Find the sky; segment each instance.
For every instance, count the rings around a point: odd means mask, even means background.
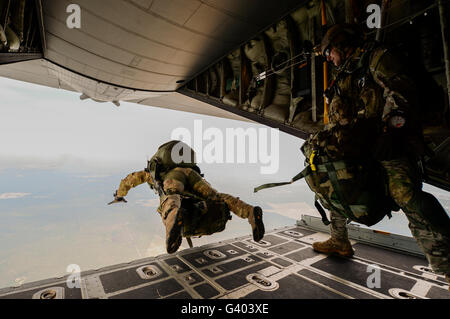
[[[127,103],[117,107],[111,103],[97,103],[89,100],[81,101],[76,93],[0,78],[1,103],[0,108],[0,288],[65,275],[68,264],[78,264],[83,271],[165,253],[165,231],[156,209],[159,203],[158,198],[147,185],[141,185],[130,191],[126,198],[128,202],[108,206],[122,178],[132,172],[142,170],[159,145],[169,141],[175,129],[184,128],[193,133],[196,121],[201,121],[204,130],[210,128],[225,133],[227,129],[266,129],[262,125]],[[279,132],[279,169],[272,174],[261,174],[262,162],[252,163],[199,163],[206,179],[217,190],[237,196],[248,203],[263,207],[266,230],[293,225],[302,214],[319,216],[313,205],[314,195],[303,180],[291,185],[253,193],[253,187],[269,182],[288,181],[302,169],[304,160],[299,149],[303,141],[287,134]],[[234,216],[223,232],[193,240],[195,246],[252,234],[247,221]],[[404,215],[395,212],[391,220],[384,220],[374,228],[411,237]],[[449,211],[450,193],[425,185]],[[266,147],[275,150],[268,139]],[[181,250],[188,246],[184,241]]]

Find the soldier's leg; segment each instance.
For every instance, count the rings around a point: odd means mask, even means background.
[[[338,254],[342,256],[349,257],[353,255],[354,251],[348,238],[347,223],[347,219],[343,216],[333,211],[330,211],[330,231],[331,237],[327,240],[323,242],[317,242],[313,243],[313,249],[319,252],[325,253],[329,254],[334,253]]]
[[[255,241],[259,241],[263,238],[265,231],[262,216],[262,210],[259,206],[254,207],[235,197],[228,194],[218,192],[204,179],[196,172],[194,170],[190,170],[188,180],[195,193],[202,197],[218,200],[221,200],[226,203],[231,211],[240,217],[248,220],[252,228],[253,238]]]
[[[340,214],[333,211],[330,211],[330,231],[331,237],[337,240],[338,241],[349,241],[348,236],[347,223],[347,219],[343,216]]]
[[[403,211],[408,219],[411,232],[414,237],[425,254],[428,261],[435,272],[441,274],[450,275],[450,263],[448,259],[450,255],[450,220],[445,210],[439,203],[434,196],[423,191],[420,176],[417,169],[406,159],[400,159],[400,160],[384,161],[382,163],[386,170],[388,176],[390,195]]]
[[[182,227],[181,204],[181,197],[178,193],[182,192],[185,187],[186,179],[184,175],[176,171],[172,170],[165,175],[163,179],[163,186],[165,194],[161,198],[161,203],[158,211],[161,215],[163,223],[166,229],[166,248],[168,253],[173,253],[177,251],[182,241],[181,231]]]
[[[253,206],[250,205],[242,201],[238,198],[232,196],[228,194],[220,193],[216,190],[204,179],[195,171],[191,170],[190,175],[189,181],[192,182],[192,187],[195,193],[196,193],[202,197],[224,201],[228,206],[230,210],[238,216],[242,218],[248,218],[249,214],[253,211]]]

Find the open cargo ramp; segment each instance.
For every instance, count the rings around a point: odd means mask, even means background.
[[[88,299],[92,298],[109,299],[264,299],[426,299],[449,299],[450,295],[444,277],[431,272],[426,261],[412,238],[385,233],[349,225],[349,231],[356,253],[353,258],[344,258],[316,253],[311,247],[312,242],[328,238],[328,234],[317,229],[323,229],[319,218],[304,216],[296,225],[269,231],[261,242],[256,243],[248,236],[180,251],[174,254],[143,259],[81,273],[80,288],[67,288],[67,277],[56,278],[27,284],[17,288],[7,288],[0,290],[0,299]],[[375,279],[376,271],[379,275],[379,280]]]

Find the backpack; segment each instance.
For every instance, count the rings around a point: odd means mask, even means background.
[[[182,208],[189,213],[186,214],[182,214],[183,218],[183,227],[182,231],[183,237],[188,237],[210,235],[214,233],[224,231],[227,221],[231,219],[231,215],[227,204],[222,201],[216,201],[207,199],[203,201],[189,197],[184,197],[182,200]]]
[[[335,211],[348,219],[368,226],[372,226],[382,220],[387,215],[390,219],[392,210],[398,210],[388,193],[386,179],[386,174],[379,161],[369,158],[330,160],[327,155],[310,144],[308,139],[300,149],[308,160],[305,169],[293,178],[290,182],[265,184],[255,188],[255,192],[265,188],[273,187],[290,184],[304,177],[309,187],[316,195],[315,206],[322,217],[322,221],[328,226],[329,222],[322,206],[329,210]]]

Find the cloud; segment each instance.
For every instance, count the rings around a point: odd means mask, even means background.
[[[12,211],[14,212],[7,213],[2,216],[19,217],[29,217],[33,216],[33,213],[31,212],[16,211]]]
[[[148,207],[153,207],[157,208],[158,207],[160,203],[159,199],[153,199],[145,200],[141,199],[143,200],[137,200],[136,203],[141,206]]]
[[[2,193],[4,194],[0,194],[0,199],[13,199],[22,198],[26,196],[31,195],[31,193]]]
[[[4,170],[12,169],[33,170],[42,170],[51,171],[58,170],[69,171],[78,174],[77,178],[92,179],[90,180],[110,177],[112,172],[139,165],[142,161],[137,160],[133,161],[120,158],[111,159],[101,158],[93,156],[84,158],[80,156],[71,154],[57,155],[47,157],[39,155],[32,155],[22,154],[23,155],[14,154],[0,153],[0,173]]]
[[[85,180],[90,183],[94,183],[99,182],[105,179],[106,178],[110,177],[113,175],[109,175],[103,174],[105,175],[97,174],[90,174],[88,175],[77,176],[75,177],[80,178],[84,180]]]
[[[265,212],[270,212],[274,213],[294,219],[300,219],[301,215],[309,215],[316,216],[320,217],[320,215],[316,209],[308,204],[304,202],[292,202],[288,203],[280,203],[282,204],[274,203],[266,203],[273,208],[265,209]]]
[[[98,175],[92,174],[94,175],[89,175],[77,176],[78,178],[87,179],[100,179],[109,177],[112,175]]]
[[[35,199],[47,199],[52,197],[52,195],[37,195],[32,197]]]

